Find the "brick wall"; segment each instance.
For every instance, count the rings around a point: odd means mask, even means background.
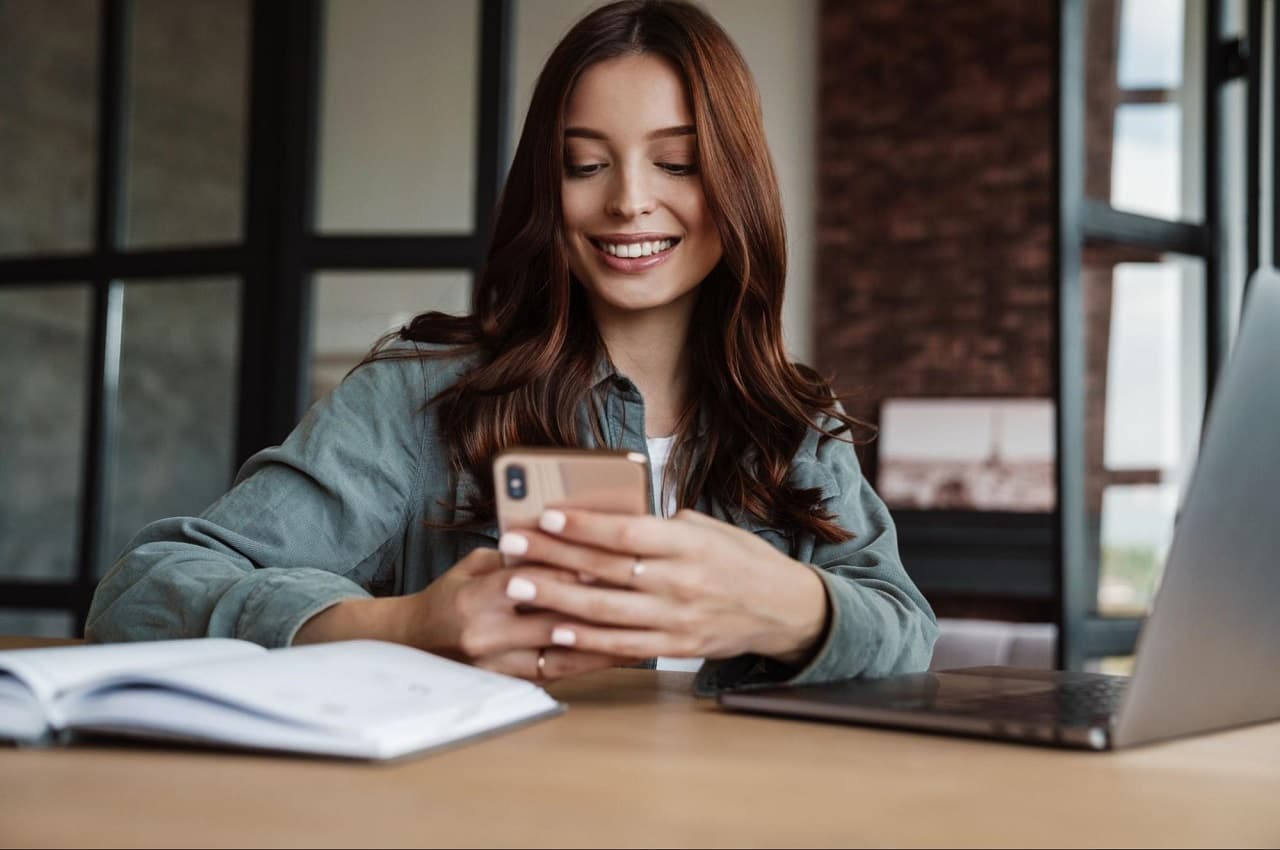
[[[1032,0],[825,0],[821,12],[819,135],[818,275],[815,290],[815,362],[830,377],[854,414],[874,423],[880,403],[888,397],[935,396],[1047,397],[1052,395],[1054,178],[1056,4]]]

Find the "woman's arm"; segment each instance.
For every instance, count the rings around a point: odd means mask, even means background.
[[[797,684],[925,670],[936,634],[934,614],[901,566],[894,529],[885,507],[861,476],[853,449],[849,444],[830,440],[814,458],[797,462],[791,477],[798,487],[822,489],[824,507],[855,537],[842,543],[813,545],[811,537],[789,556],[757,535],[692,511],[682,511],[670,520],[565,510],[546,513],[539,530],[505,534],[499,546],[533,561],[579,572],[604,583],[546,585],[537,577],[514,569],[510,589],[520,599],[580,620],[561,623],[552,636],[563,645],[639,658],[658,656],[707,657],[697,681],[699,692],[708,693],[735,686],[783,683]]]
[[[855,535],[843,543],[817,543],[805,562],[823,582],[828,602],[827,630],[806,662],[794,666],[773,659],[750,655],[706,665],[698,678],[698,691],[709,694],[729,687],[769,683],[806,684],[863,676],[876,677],[927,670],[937,635],[936,616],[905,570],[899,553],[895,526],[886,506],[863,475],[853,445],[830,438],[817,449],[816,459],[795,469],[798,486],[822,486],[827,494],[823,507],[835,516],[839,525]]]
[[[117,641],[206,636],[238,637],[270,647],[288,645],[303,622],[345,599],[368,599],[370,584],[383,577],[398,557],[407,521],[421,494],[420,467],[425,429],[422,405],[428,395],[424,364],[414,359],[370,363],[349,376],[332,394],[313,407],[283,445],[259,452],[244,465],[233,488],[198,518],[168,518],[145,527],[98,585],[85,632],[90,641]]]

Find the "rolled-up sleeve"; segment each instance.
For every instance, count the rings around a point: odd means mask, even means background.
[[[200,516],[164,519],[144,527],[101,581],[93,597],[85,632],[91,641],[121,641],[210,636],[243,638],[271,648],[288,645],[301,625],[316,613],[344,599],[370,596],[370,586],[391,569],[403,543],[405,526],[421,493],[420,470],[425,429],[423,406],[429,389],[423,364],[417,359],[392,359],[366,364],[347,377],[329,396],[314,405],[282,445],[259,452],[246,462],[230,491]]]
[[[806,562],[822,581],[828,600],[827,629],[812,657],[798,668],[753,654],[704,665],[696,683],[699,693],[710,694],[731,687],[818,683],[862,676],[877,677],[927,670],[937,635],[936,619],[931,607],[905,571],[899,554],[895,526],[883,502],[862,475],[854,448],[845,441],[830,439],[818,449],[814,473],[809,474],[807,484],[823,479],[825,495],[823,505],[853,537],[841,543],[817,543]]]

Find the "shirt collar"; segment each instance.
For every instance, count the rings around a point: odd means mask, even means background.
[[[632,390],[636,387],[631,380],[618,371],[607,354],[602,353],[598,359],[594,369],[592,385],[593,389],[599,389],[606,384],[623,391]]]

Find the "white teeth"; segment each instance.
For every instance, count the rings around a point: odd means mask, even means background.
[[[670,239],[666,239],[655,242],[630,243],[626,244],[597,243],[605,253],[622,258],[636,258],[661,253],[673,247],[674,241]]]

